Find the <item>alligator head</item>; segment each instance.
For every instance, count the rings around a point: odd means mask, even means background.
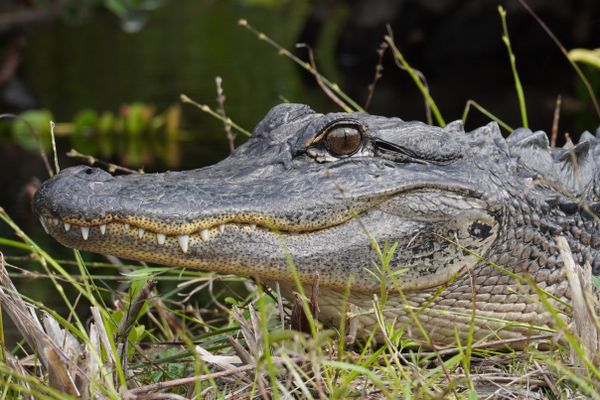
[[[598,149],[596,137],[586,133],[573,149],[550,149],[545,133],[519,129],[504,140],[494,122],[467,134],[459,121],[442,129],[421,123],[356,113],[317,114],[305,105],[285,104],[274,107],[256,128],[252,137],[228,158],[214,165],[190,171],[118,176],[87,166],[68,168],[43,184],[34,197],[34,208],[48,232],[62,244],[74,248],[169,265],[252,276],[269,284],[278,283],[287,296],[295,289],[288,260],[292,260],[300,280],[309,287],[319,279],[321,319],[331,324],[339,320],[345,287],[351,289],[348,301],[363,309],[357,318],[359,334],[368,334],[376,322],[371,310],[373,297],[383,287],[391,293],[383,313],[408,330],[417,317],[432,341],[439,343],[453,342],[456,332],[465,337],[474,300],[478,311],[476,338],[516,337],[552,325],[552,319],[535,298],[536,290],[518,278],[523,276],[552,295],[558,307],[569,296],[555,239],[558,234],[567,237],[577,261],[594,263],[600,246],[599,226],[592,214],[599,197],[597,169]],[[398,243],[387,270],[382,272],[376,244],[382,245]],[[413,337],[427,336],[421,331],[413,331]]]

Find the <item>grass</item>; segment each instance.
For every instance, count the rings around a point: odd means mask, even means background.
[[[474,338],[476,307],[468,313],[470,334],[464,342],[456,335],[456,345],[445,348],[432,347],[419,318],[432,302],[419,309],[408,308],[415,329],[421,331],[430,349],[420,346],[406,334],[407,326],[388,320],[384,315],[390,295],[404,298],[403,292],[389,293],[385,285],[400,278],[389,265],[397,246],[373,244],[380,258],[372,270],[381,283],[381,291],[373,300],[371,311],[377,322],[369,338],[353,343],[353,322],[360,311],[350,305],[348,289],[340,306],[344,318],[337,329],[323,327],[313,318],[314,308],[295,271],[293,259],[287,259],[299,292],[295,304],[284,304],[280,297],[244,278],[137,264],[90,263],[75,251],[72,259],[58,260],[33,241],[0,208],[0,219],[12,229],[17,239],[0,238],[0,245],[23,255],[0,260],[0,342],[0,399],[27,398],[43,399],[86,398],[167,398],[171,399],[290,398],[323,399],[370,398],[410,399],[451,398],[460,399],[491,398],[600,398],[598,336],[600,325],[590,280],[574,262],[570,279],[574,291],[573,324],[567,326],[553,299],[524,276],[518,279],[536,290],[545,310],[555,317],[556,328],[541,331],[519,352],[500,345],[511,343],[490,337],[480,341]],[[314,75],[324,90],[343,110],[362,110],[339,87],[320,75],[313,61],[306,64],[244,21],[240,23]],[[11,280],[44,280],[63,303],[67,316],[17,292]],[[395,45],[390,31],[385,40],[401,67],[413,78],[439,126],[445,123],[420,73],[412,68]],[[524,99],[506,26],[505,16],[501,11],[504,36],[525,126],[527,121]],[[8,315],[16,324],[24,338],[13,347],[8,347],[4,335],[6,324],[1,315]],[[249,134],[229,118],[185,97],[184,101],[199,107],[243,134]],[[289,329],[296,319],[294,309],[306,318],[306,333]],[[202,308],[191,305],[189,298],[198,293],[210,299]],[[465,109],[464,119],[471,105],[495,121],[502,122],[473,100]],[[246,286],[245,294],[233,293],[219,282]],[[535,340],[555,341],[556,348],[545,351]],[[21,266],[34,262],[43,272],[31,272]],[[87,320],[82,320],[80,309],[91,310]],[[564,248],[563,259],[569,261],[569,250]],[[102,274],[89,272],[101,268]]]

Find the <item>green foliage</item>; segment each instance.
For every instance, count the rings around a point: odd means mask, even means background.
[[[573,49],[569,51],[568,56],[570,60],[574,62],[585,63],[595,68],[600,69],[600,48],[596,49]]]
[[[76,148],[84,154],[93,156],[100,155],[103,159],[124,158],[129,165],[140,167],[149,156],[156,156],[170,168],[176,168],[180,161],[178,151],[174,150],[185,137],[185,133],[181,129],[181,114],[180,107],[175,105],[158,114],[153,106],[139,102],[122,106],[117,114],[106,110],[100,114],[94,109],[83,109],[74,116],[71,122],[56,123],[55,134],[60,140],[69,139],[71,148]],[[41,109],[27,111],[14,118],[3,120],[0,132],[27,150],[37,151],[39,147],[36,135],[40,136],[45,151],[50,150],[50,123],[54,118],[50,111]]]
[[[53,118],[52,113],[47,110],[42,109],[40,110],[32,110],[26,111],[21,114],[13,121],[11,130],[12,136],[12,140],[28,150],[36,151],[39,147],[39,143],[36,135],[32,134],[32,130],[38,134],[46,151],[50,148],[50,122]]]

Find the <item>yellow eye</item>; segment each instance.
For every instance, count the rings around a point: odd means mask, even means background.
[[[348,125],[339,125],[331,128],[326,134],[324,140],[324,145],[328,152],[334,155],[350,155],[354,153],[359,149],[362,142],[362,133],[356,126]]]

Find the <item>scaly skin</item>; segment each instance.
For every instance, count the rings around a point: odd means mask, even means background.
[[[383,285],[389,296],[383,314],[417,340],[425,338],[413,318],[417,318],[434,345],[455,343],[455,330],[463,341],[468,334],[472,310],[476,309],[475,334],[476,339],[515,338],[551,329],[554,321],[540,304],[536,286],[546,292],[550,302],[567,317],[569,296],[555,237],[566,236],[577,263],[592,263],[595,273],[600,272],[600,235],[595,214],[600,195],[597,168],[600,150],[595,137],[586,132],[577,146],[569,150],[549,148],[546,134],[519,128],[505,140],[494,123],[467,133],[458,121],[443,129],[420,123],[356,113],[317,114],[304,105],[286,104],[274,107],[255,130],[252,138],[219,164],[195,170],[114,177],[102,170],[83,166],[66,169],[43,184],[35,195],[34,208],[49,233],[65,246],[161,264],[253,276],[271,285],[279,283],[285,297],[296,289],[285,257],[290,256],[306,289],[310,288],[318,275],[320,318],[327,324],[339,324],[344,288],[350,286],[349,303],[356,305],[354,316],[359,335],[368,335],[376,324],[371,302]],[[382,244],[399,243],[388,270],[382,273],[373,266],[381,263],[372,243]]]

